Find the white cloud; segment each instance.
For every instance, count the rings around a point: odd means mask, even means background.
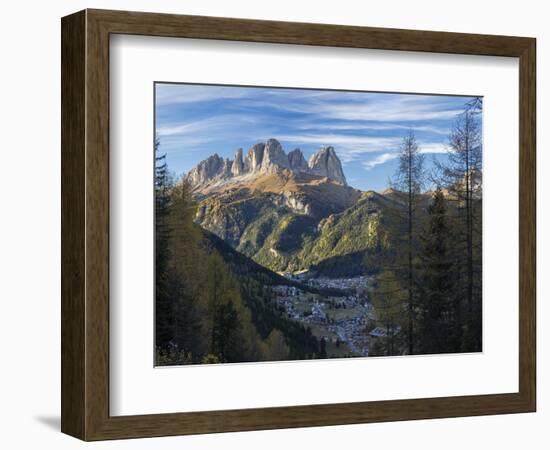
[[[419,146],[420,153],[432,153],[432,154],[436,153],[440,154],[441,153],[447,153],[448,149],[448,147],[443,143],[434,142],[431,142],[427,143],[420,143]]]
[[[402,125],[394,123],[370,123],[366,121],[347,121],[344,123],[316,123],[314,120],[309,122],[297,123],[293,124],[297,129],[306,130],[339,130],[343,131],[350,130],[361,131],[365,130],[380,131],[405,130],[412,130],[415,132],[425,132],[442,135],[446,135],[449,134],[449,129],[445,127],[440,128],[433,126],[414,126]]]
[[[391,101],[380,104],[338,104],[324,105],[320,113],[324,116],[342,120],[356,120],[390,122],[404,122],[434,120],[454,118],[461,111],[454,109],[444,109],[439,105],[417,103],[416,105],[408,102]]]
[[[233,99],[239,100],[238,106],[246,105],[255,106],[262,106],[287,110],[295,103],[303,104],[309,100],[327,99],[335,93],[322,91],[276,88],[266,88],[260,87],[256,88],[252,86],[246,87],[233,86],[159,83],[156,87],[156,106],[162,106],[174,104],[187,104],[222,100]]]
[[[370,170],[377,166],[385,163],[399,157],[399,149],[394,152],[389,152],[383,153],[379,155],[372,159],[362,162],[363,167],[367,170]],[[420,142],[419,147],[420,153],[425,154],[437,154],[446,153],[447,149],[446,145],[442,143],[432,142],[426,142],[424,143]]]
[[[243,114],[226,114],[224,115],[212,116],[205,119],[185,122],[170,123],[157,127],[157,134],[160,136],[188,136],[200,133],[227,133],[227,131],[235,130],[244,125],[252,125],[258,122],[255,116]]]
[[[208,123],[212,121],[208,119],[204,120],[179,124],[174,124],[161,126],[157,128],[157,135],[162,137],[165,136],[181,135],[179,136],[187,135],[205,130],[208,126]]]
[[[215,147],[214,151],[222,152],[227,149],[227,142],[230,140],[242,140],[243,134],[247,134],[245,130],[255,130],[247,133],[254,139],[258,139],[261,134],[273,135],[257,118],[250,115],[230,114],[225,115],[213,116],[205,119],[183,122],[170,123],[157,126],[156,133],[159,138],[162,151],[169,153],[185,150],[186,151],[201,151],[202,147],[207,144]]]
[[[397,148],[401,141],[401,137],[383,137],[355,136],[336,134],[290,134],[279,136],[280,140],[294,142],[298,144],[315,144],[321,146],[333,146],[343,163],[355,160],[362,154],[382,151],[391,148]]]
[[[184,139],[182,136],[174,135],[172,136],[163,137],[160,142],[160,148],[162,153],[172,153],[184,150],[187,152],[190,151],[195,151],[199,152],[202,150],[200,146],[212,143],[219,141],[217,137],[213,135],[187,136]]]
[[[398,158],[399,154],[397,152],[395,153],[384,153],[370,160],[362,162],[363,167],[367,170],[372,170],[375,166],[386,163],[388,161]]]
[[[362,136],[354,135],[343,135],[335,133],[326,133],[322,134],[287,134],[274,137],[283,141],[290,141],[298,145],[305,144],[314,144],[320,146],[333,146],[341,160],[345,163],[357,160],[361,155],[378,152],[384,152],[388,154],[393,151],[398,152],[402,139],[400,136],[382,137]],[[419,148],[421,153],[446,153],[447,149],[444,143],[434,142],[419,142]]]
[[[220,100],[225,99],[238,99],[250,96],[248,90],[241,88],[219,86],[175,84],[156,84],[156,106],[163,106],[173,104],[185,104]]]
[[[314,115],[319,119],[334,119],[350,121],[399,122],[410,122],[447,119],[452,119],[463,111],[457,107],[456,101],[450,104],[448,97],[438,96],[403,94],[386,94],[347,92],[322,92],[315,95],[311,94],[305,94],[300,97],[296,94],[284,90],[279,94],[279,98],[271,93],[260,97],[252,97],[244,101],[248,106],[270,108],[290,112]]]

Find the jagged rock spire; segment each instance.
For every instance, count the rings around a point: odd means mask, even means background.
[[[281,144],[275,139],[268,139],[265,145],[261,168],[262,172],[269,173],[275,172],[281,169],[288,168],[289,166],[288,160],[287,156],[282,148]]]
[[[210,156],[205,160],[202,161],[187,174],[186,178],[192,186],[204,184],[211,180],[223,172],[225,164],[225,160],[216,153]]]
[[[281,170],[287,169],[295,173],[307,173],[325,177],[344,185],[347,185],[340,161],[333,147],[323,147],[311,157],[308,164],[299,148],[295,149],[287,155],[278,140],[272,138],[263,143],[257,143],[251,147],[244,158],[242,147],[236,151],[234,160],[225,159],[215,154],[200,163],[188,173],[185,179],[194,187],[202,186],[212,182],[219,182],[246,175],[275,173]]]
[[[231,174],[234,176],[238,176],[244,173],[243,153],[243,149],[239,148],[236,152],[235,154],[235,158],[232,164],[231,170]]]
[[[308,172],[309,168],[307,163],[300,149],[296,147],[296,149],[292,151],[288,154],[288,158],[290,169],[297,172]]]
[[[322,147],[318,152],[311,156],[308,164],[311,171],[311,173],[332,179],[346,185],[347,184],[340,161],[332,145],[327,147]]]
[[[245,172],[255,172],[259,171],[262,163],[265,145],[264,143],[257,143],[250,148],[248,152],[245,160],[244,165]]]

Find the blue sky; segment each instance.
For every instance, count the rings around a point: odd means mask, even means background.
[[[232,159],[237,148],[242,147],[245,152],[254,144],[272,137],[278,139],[287,153],[298,147],[307,159],[323,145],[332,145],[342,162],[348,184],[362,190],[384,190],[396,169],[399,146],[404,134],[413,129],[421,150],[425,155],[428,170],[433,158],[444,159],[449,135],[456,117],[472,97],[337,91],[298,89],[240,87],[209,85],[156,83],[156,134],[160,141],[160,152],[166,153],[169,169],[178,176],[190,170],[199,162],[214,153]]]

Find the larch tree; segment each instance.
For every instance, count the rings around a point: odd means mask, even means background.
[[[170,180],[167,169],[165,154],[159,154],[160,143],[157,138],[154,145],[155,155],[155,183],[154,187],[155,201],[155,270],[156,324],[155,330],[157,347],[165,350],[173,336],[173,305],[170,298],[169,279],[169,263],[170,259],[169,242],[171,235],[171,229],[169,224],[170,202]]]
[[[397,197],[403,207],[397,209],[397,215],[401,217],[400,223],[404,224],[404,237],[405,257],[403,262],[400,257],[395,263],[401,267],[395,268],[396,274],[401,280],[407,293],[407,345],[409,354],[414,354],[414,345],[415,337],[414,332],[415,310],[415,273],[414,259],[416,251],[416,239],[418,232],[417,227],[419,219],[420,198],[425,181],[424,162],[424,156],[420,151],[414,132],[410,131],[403,139],[399,152],[398,167],[390,185],[397,191]],[[402,254],[400,248],[396,252]],[[398,247],[402,247],[399,243]]]
[[[170,291],[172,295],[172,309],[174,328],[172,341],[180,351],[192,352],[194,359],[206,351],[206,342],[201,318],[202,314],[200,299],[206,283],[205,268],[208,256],[204,248],[202,234],[194,223],[195,205],[192,199],[190,187],[183,181],[179,181],[171,188],[171,204],[169,222],[171,230],[170,249],[171,256],[170,269]]]
[[[396,337],[404,325],[403,314],[407,306],[407,291],[403,290],[394,272],[387,270],[381,273],[377,279],[371,293],[372,302],[374,306],[375,320],[377,326],[383,329],[385,333],[383,349],[383,354],[389,356],[399,354],[398,347],[396,344]]]
[[[442,191],[438,187],[433,196],[432,202],[428,208],[428,220],[421,236],[421,247],[419,261],[420,282],[418,286],[419,295],[418,304],[419,316],[418,320],[420,353],[427,354],[460,351],[460,330],[456,330],[457,316],[461,313],[455,309],[453,298],[455,286],[451,272],[453,265],[451,251],[451,228],[446,201]]]
[[[481,259],[482,249],[481,245],[482,209],[482,133],[481,120],[482,102],[481,98],[476,98],[466,104],[463,112],[457,116],[454,127],[449,137],[449,149],[446,163],[438,165],[440,183],[448,189],[449,199],[455,203],[455,231],[456,241],[454,246],[455,256],[461,282],[459,288],[460,295],[465,299],[466,318],[464,332],[463,351],[481,351]]]

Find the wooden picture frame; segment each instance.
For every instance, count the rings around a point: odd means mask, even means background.
[[[535,39],[531,38],[343,26],[98,10],[86,10],[62,18],[62,365],[62,432],[86,440],[130,438],[391,421],[526,412],[535,411],[536,405],[536,287],[536,208]],[[519,210],[519,391],[515,393],[265,408],[253,409],[127,416],[109,416],[109,35],[118,33],[139,35],[391,50],[513,57],[519,58],[520,175]]]

